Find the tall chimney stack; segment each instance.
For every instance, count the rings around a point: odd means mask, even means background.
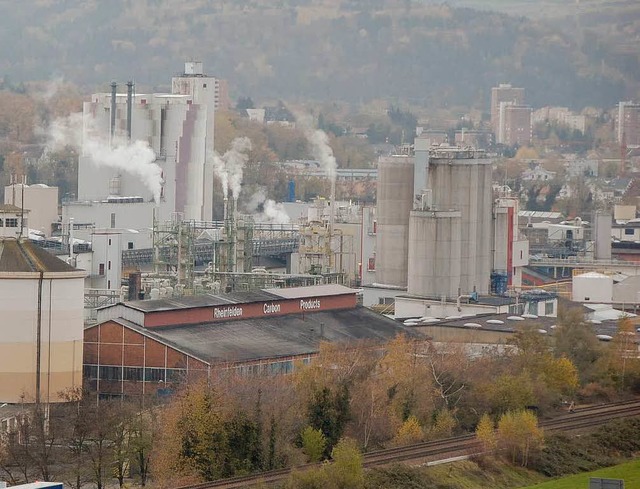
[[[111,84],[111,100],[110,123],[110,137],[112,142],[115,135],[116,117],[116,101],[117,85],[114,80]]]
[[[132,107],[133,87],[134,85],[132,81],[128,81],[127,84],[127,137],[129,142],[131,140],[132,132]]]

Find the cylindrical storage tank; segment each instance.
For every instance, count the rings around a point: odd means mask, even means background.
[[[78,270],[31,243],[10,239],[0,240],[0,307],[4,316],[0,323],[0,403],[34,403],[37,399],[38,372],[39,372],[40,402],[64,402],[63,392],[82,387],[84,307],[84,271]]]
[[[376,282],[381,284],[406,287],[407,283],[408,263],[409,217],[413,205],[413,193],[414,165],[413,158],[405,156],[380,157],[378,165],[377,204],[376,271]]]
[[[593,235],[595,240],[595,258],[597,259],[610,260],[612,247],[611,243],[612,227],[612,221],[611,214],[599,211],[595,211],[593,220],[594,224],[594,231]]]
[[[462,294],[469,294],[475,291],[481,294],[489,293],[491,268],[492,216],[491,160],[472,158],[431,158],[429,168],[429,178],[430,186],[433,190],[433,206],[439,210],[459,210],[461,214],[461,269],[460,288]]]
[[[408,257],[411,264],[408,276],[408,294],[424,297],[438,298],[445,296],[450,298],[457,297],[460,285],[461,269],[461,211],[421,211],[415,210],[410,213]]]
[[[574,276],[572,282],[572,300],[578,302],[597,302],[608,303],[612,302],[613,292],[613,278],[610,276],[595,272],[590,272]]]

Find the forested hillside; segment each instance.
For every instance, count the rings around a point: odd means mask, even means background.
[[[586,27],[576,36],[576,25],[541,20],[427,2],[364,0],[109,0],[0,0],[0,75],[13,82],[63,76],[92,90],[113,80],[136,79],[139,87],[167,84],[170,74],[180,71],[184,58],[202,59],[208,72],[229,80],[233,97],[244,95],[267,98],[365,101],[378,97],[428,106],[466,105],[487,107],[490,87],[506,80],[526,88],[528,102],[536,105],[559,104],[579,108],[590,105],[610,107],[619,100],[638,95],[640,68],[637,50],[621,54],[607,40],[616,33],[630,40],[638,32],[634,9],[625,2],[590,23],[585,10]],[[621,34],[616,26],[624,20],[628,32]],[[488,4],[479,0],[469,0],[473,4]]]

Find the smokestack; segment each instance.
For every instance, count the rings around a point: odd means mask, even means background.
[[[110,137],[112,141],[115,135],[116,117],[116,101],[117,85],[114,80],[111,84],[111,96],[110,129]]]
[[[132,107],[133,87],[134,85],[132,81],[128,81],[127,84],[127,137],[129,141],[131,140],[132,130],[131,132],[132,126]]]

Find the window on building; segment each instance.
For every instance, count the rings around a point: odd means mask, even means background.
[[[0,219],[0,227],[4,227],[3,219]]]
[[[5,227],[10,228],[17,228],[18,226],[18,219],[16,218],[6,218],[5,223]]]
[[[156,382],[165,381],[165,369],[161,368],[145,368],[144,373],[145,381],[150,382]]]
[[[205,83],[203,83],[203,88],[207,88],[207,84]]]
[[[98,376],[98,366],[96,365],[86,365],[83,367],[84,375],[85,379],[90,380],[97,380]]]
[[[99,267],[98,275],[103,276],[105,273],[105,264],[100,262]]]
[[[115,228],[116,226],[116,215],[115,213],[111,213],[111,228]]]
[[[370,271],[375,271],[375,257],[372,257],[368,259],[368,263],[367,270]]]
[[[111,261],[108,261],[108,270],[111,270]]]
[[[178,383],[183,382],[186,378],[186,369],[166,369],[166,381],[169,382]]]
[[[128,242],[127,248],[130,250],[134,249],[134,243],[132,242]]]
[[[554,311],[554,302],[552,301],[548,301],[546,302],[545,303],[545,315],[552,315]]]
[[[99,366],[99,377],[101,380],[112,381],[122,381],[122,367],[118,366]]]
[[[139,381],[143,380],[143,367],[124,367],[124,373],[123,371],[124,380],[131,381]]]
[[[634,229],[632,228],[625,228],[625,235],[634,235]]]

